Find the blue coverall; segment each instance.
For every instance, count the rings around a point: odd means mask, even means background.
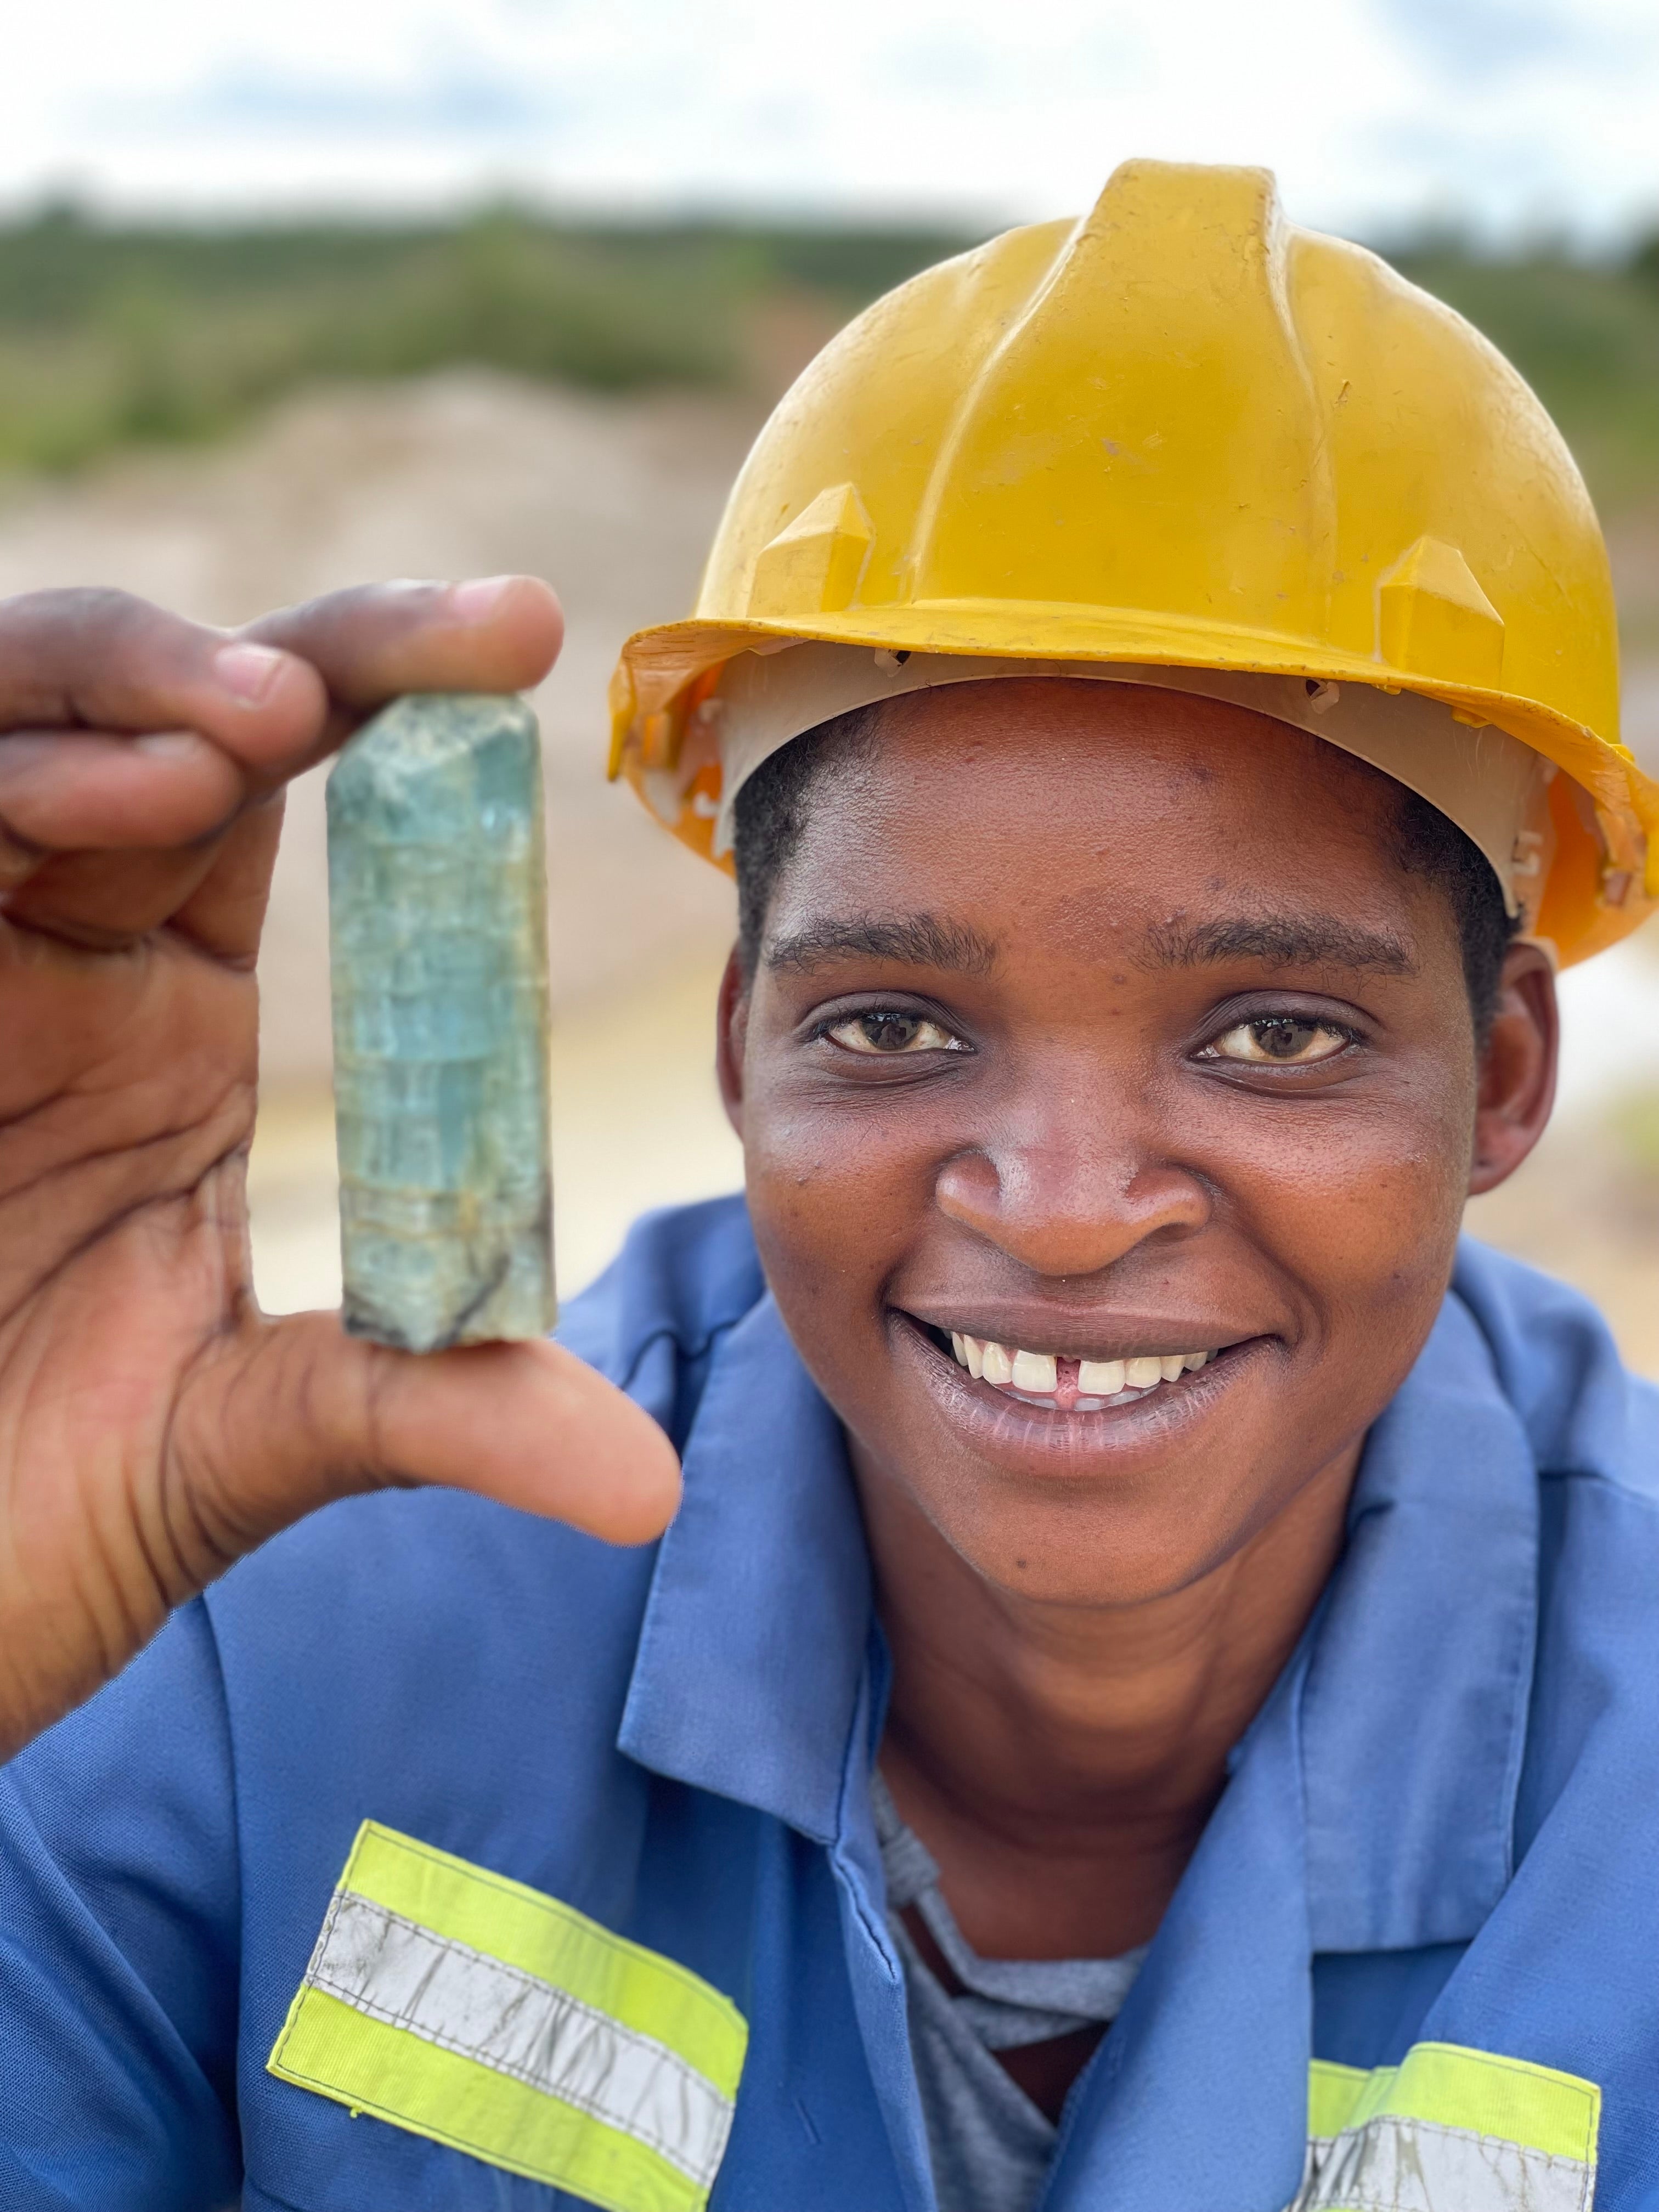
[[[713,2202],[717,2212],[928,2212],[934,2203],[869,1804],[887,1669],[842,1437],[766,1295],[740,1200],[656,1216],[567,1317],[564,1339],[649,1407],[684,1454],[684,1506],[659,1545],[627,1552],[458,1492],[392,1493],[337,1504],[265,1547],[179,1613],[138,1662],[0,1773],[0,2207],[75,2212],[514,2212],[594,2201],[561,2181],[609,2190],[617,2212]],[[1366,1444],[1344,1555],[1304,1639],[1251,1730],[1127,2004],[1072,2094],[1041,2212],[1255,2212],[1351,2201],[1317,2177],[1334,2155],[1369,2205],[1443,2212],[1433,2172],[1467,2172],[1454,2212],[1659,2208],[1659,1395],[1626,1375],[1594,1311],[1547,1279],[1468,1245],[1428,1347]],[[364,1820],[385,1864],[434,1885],[361,1898],[342,1874]],[[526,2118],[522,2155],[448,2113],[501,2117],[497,2086]],[[472,2017],[509,1975],[524,2034]],[[311,2052],[283,2079],[266,2064],[283,2036]]]

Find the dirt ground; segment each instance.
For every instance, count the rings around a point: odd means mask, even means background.
[[[122,460],[69,487],[15,487],[0,501],[0,593],[84,580],[121,585],[217,623],[368,577],[534,571],[556,581],[569,617],[566,655],[538,699],[547,747],[555,1036],[555,1164],[561,1282],[568,1293],[592,1276],[642,1207],[736,1186],[741,1161],[720,1114],[709,1066],[713,996],[732,918],[729,885],[668,840],[602,777],[605,683],[618,642],[635,626],[684,611],[726,488],[757,422],[753,402],[683,398],[603,400],[467,371],[398,386],[316,393],[289,404],[237,445],[202,453]],[[1600,1298],[1632,1360],[1659,1375],[1659,947],[1639,942],[1564,980],[1566,1050],[1560,1116],[1539,1154],[1504,1192],[1471,1208],[1470,1228],[1577,1281]],[[333,1302],[338,1285],[329,1076],[325,888],[320,777],[294,792],[262,962],[264,1102],[252,1171],[256,1276],[271,1310]],[[1635,516],[1613,533],[1632,659],[1626,682],[1628,739],[1659,773],[1659,519]]]

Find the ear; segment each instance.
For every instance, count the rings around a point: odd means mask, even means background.
[[[743,1072],[744,1047],[750,1008],[750,988],[741,963],[738,947],[734,945],[722,976],[718,1000],[716,1053],[716,1071],[721,1097],[730,1123],[741,1141],[743,1134]]]
[[[1534,945],[1511,946],[1503,968],[1498,1006],[1480,1062],[1469,1191],[1472,1196],[1490,1191],[1505,1181],[1529,1154],[1547,1124],[1554,1098],[1559,1052],[1559,1019],[1553,972],[1547,955]]]

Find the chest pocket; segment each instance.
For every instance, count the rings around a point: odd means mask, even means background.
[[[1595,2083],[1520,2060],[1454,2045],[1426,2043],[1413,2046],[1400,2066],[1368,2072],[1316,2061],[1311,2069],[1309,2158],[1304,2184],[1288,2212],[1592,2212],[1601,2096]]]
[[[267,2064],[278,2079],[614,2212],[703,2212],[729,2136],[748,2033],[744,2018],[724,1996],[673,1961],[628,1942],[556,1900],[372,1822],[363,1823],[333,1895],[309,1966]]]

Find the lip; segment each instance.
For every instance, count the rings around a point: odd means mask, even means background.
[[[1064,1412],[1016,1399],[972,1376],[934,1342],[921,1318],[906,1309],[888,1309],[890,1334],[898,1358],[915,1372],[942,1418],[974,1455],[996,1463],[1011,1474],[1075,1482],[1122,1474],[1182,1445],[1271,1354],[1273,1340],[1260,1335],[1231,1341],[1221,1357],[1198,1370],[1127,1404],[1089,1412]],[[1166,1334],[1161,1343],[1167,1349],[1177,1340]],[[1050,1340],[1042,1348],[1062,1351]]]
[[[892,1308],[907,1319],[948,1335],[958,1331],[1015,1348],[1021,1347],[1074,1359],[1111,1360],[1163,1355],[1176,1352],[1230,1351],[1256,1339],[1256,1333],[1218,1322],[1137,1315],[1115,1316],[1093,1326],[1080,1316],[1058,1317],[1051,1309],[1024,1310],[1004,1304],[995,1310],[955,1306],[933,1311],[914,1306]]]

